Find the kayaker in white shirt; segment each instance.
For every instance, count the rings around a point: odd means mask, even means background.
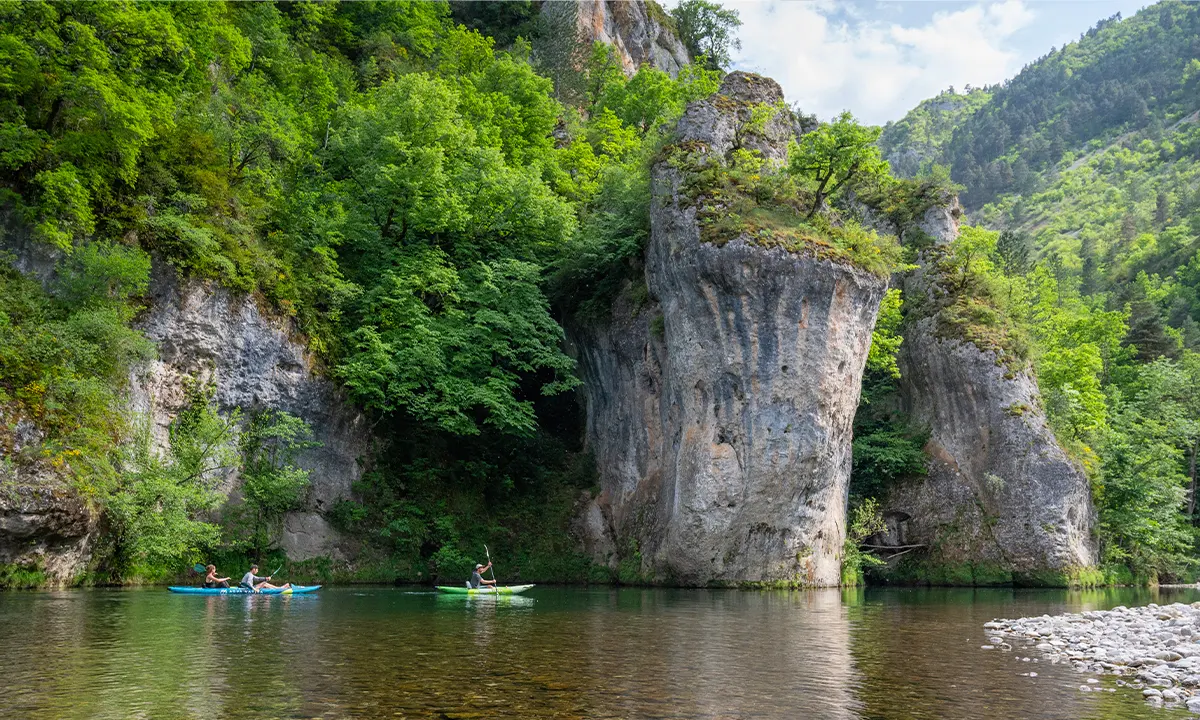
[[[239,583],[239,587],[252,590],[256,592],[266,589],[286,589],[291,588],[291,584],[287,583],[281,586],[277,586],[270,583],[271,576],[262,577],[255,575],[259,567],[255,564],[250,566],[250,570],[243,576]]]

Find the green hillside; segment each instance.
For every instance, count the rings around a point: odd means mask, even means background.
[[[894,174],[904,177],[912,177],[929,168],[933,164],[944,163],[943,150],[949,143],[955,130],[980,108],[988,106],[992,93],[988,90],[968,88],[960,94],[952,88],[921,103],[899,121],[886,124],[878,143]]]
[[[1061,441],[1089,472],[1098,504],[1103,558],[1109,566],[1143,575],[1190,576],[1195,567],[1197,454],[1200,444],[1200,282],[1200,4],[1163,1],[1127,19],[1105,19],[1078,40],[1050,53],[1004,84],[965,97],[944,95],[926,102],[884,131],[884,149],[891,156],[920,155],[926,170],[935,163],[948,166],[973,223],[996,233],[983,249],[980,270],[1006,314],[1026,337],[1051,421]]]

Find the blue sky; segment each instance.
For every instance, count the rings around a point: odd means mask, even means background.
[[[722,4],[738,10],[744,23],[739,33],[743,48],[734,55],[735,67],[772,76],[782,84],[789,101],[825,120],[846,108],[866,123],[879,124],[900,118],[917,103],[948,87],[983,86],[1007,79],[1051,49],[1076,39],[1096,22],[1119,12],[1127,18],[1149,3],[1144,0],[998,0],[994,2],[915,0],[896,2],[812,0],[723,0]]]

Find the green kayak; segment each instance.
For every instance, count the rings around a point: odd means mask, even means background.
[[[524,585],[491,587],[475,588],[447,586],[437,586],[437,590],[443,593],[465,595],[510,595],[523,593],[533,587],[533,584]]]

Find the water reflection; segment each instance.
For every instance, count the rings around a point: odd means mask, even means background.
[[[876,718],[890,720],[937,718],[1169,718],[1177,715],[1145,707],[1133,693],[1080,693],[1082,678],[1067,667],[1022,662],[1012,654],[983,651],[982,622],[995,618],[1198,598],[1194,591],[1173,594],[1123,590],[1082,593],[1000,590],[919,590],[788,592],[538,589],[523,597],[453,597],[383,588],[335,589],[311,596],[178,597],[159,590],[0,594],[0,718],[250,718],[511,717],[532,718]]]
[[[1032,648],[1020,647],[1013,652],[985,651],[979,647],[989,642],[981,625],[991,619],[1110,608],[1116,605],[1155,602],[1193,601],[1193,592],[1170,598],[1150,590],[1114,589],[1087,592],[1007,589],[933,589],[846,592],[844,600],[851,613],[853,660],[865,681],[859,692],[864,717],[897,720],[920,720],[946,718],[1037,718],[1120,719],[1136,717],[1174,718],[1173,714],[1146,708],[1139,695],[1128,691],[1106,692],[1116,684],[1108,677],[1092,693],[1079,690],[1092,675],[1076,673],[1071,667],[1033,661],[1039,656]]]

